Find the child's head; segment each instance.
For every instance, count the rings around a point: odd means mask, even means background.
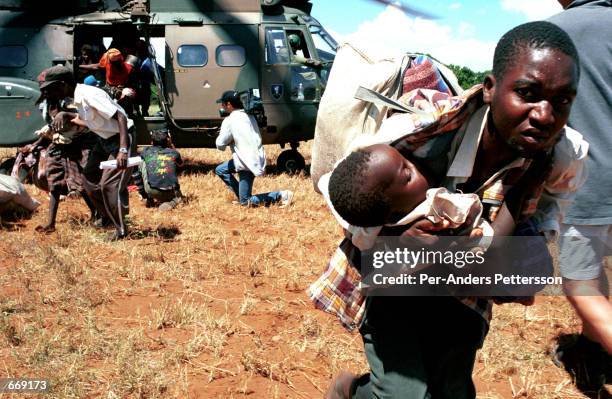
[[[168,146],[168,131],[165,129],[161,129],[159,130],[153,130],[150,132],[153,146],[163,147],[164,148]]]
[[[378,144],[353,152],[336,166],[330,177],[329,186],[329,196],[334,208],[342,218],[352,225],[365,227],[378,226],[394,221],[398,217],[404,216],[413,209],[426,198],[426,192],[429,187],[427,180],[414,164],[403,156],[394,148],[388,145]]]

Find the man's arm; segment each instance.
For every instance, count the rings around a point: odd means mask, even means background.
[[[99,69],[100,69],[100,67],[99,63],[95,63],[97,64],[83,64],[79,65],[79,69],[87,70],[91,71],[95,71]]]
[[[233,142],[233,138],[232,134],[229,120],[227,118],[222,122],[219,135],[216,140],[216,146],[218,150],[224,151],[227,145],[231,144]]]
[[[176,156],[175,161],[177,167],[182,167],[184,163],[180,154],[177,150],[176,152]]]
[[[120,148],[125,148],[129,150],[129,142],[127,122],[127,117],[121,112],[117,111],[113,116],[113,119],[116,119],[118,121],[120,144]],[[117,161],[117,167],[120,169],[125,169],[127,166],[127,161],[128,155],[125,153],[119,152],[116,159]]]

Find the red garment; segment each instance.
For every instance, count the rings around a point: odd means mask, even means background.
[[[123,62],[117,66],[116,66],[109,61],[109,56],[107,51],[101,58],[99,62],[99,66],[106,69],[106,84],[113,86],[124,86],[127,84],[129,75],[132,70],[132,65],[125,62]]]

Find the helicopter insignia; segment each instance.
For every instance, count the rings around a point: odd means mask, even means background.
[[[284,90],[284,85],[282,84],[272,84],[271,87],[271,93],[272,97],[276,100],[280,100],[282,98]]]

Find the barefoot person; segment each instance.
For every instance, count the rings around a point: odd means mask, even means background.
[[[91,133],[84,127],[70,123],[60,132],[53,132],[48,125],[40,129],[36,133],[40,138],[37,142],[29,146],[24,147],[24,152],[42,142],[49,143],[46,149],[45,160],[40,162],[45,162],[46,183],[43,188],[49,192],[49,214],[47,224],[36,226],[36,232],[51,233],[55,231],[56,218],[61,195],[67,195],[72,192],[79,193],[87,205],[94,220],[95,209],[83,186],[83,168],[86,163],[89,152],[93,145]],[[53,67],[45,70],[39,76],[39,87],[42,93],[46,93],[50,86],[57,85],[59,81],[66,80],[72,82],[73,77],[70,71],[63,67]],[[44,110],[43,115],[49,123],[61,111],[72,113],[76,116],[76,109],[72,105],[72,98],[64,98],[52,101],[48,98],[43,102]],[[46,96],[42,94],[41,101]]]
[[[42,95],[53,101],[65,97],[72,97],[77,110],[77,114],[61,111],[54,117],[51,127],[56,131],[62,131],[71,124],[86,127],[98,136],[97,141],[89,156],[88,161],[84,169],[85,180],[84,185],[87,192],[102,219],[111,222],[115,227],[115,233],[109,238],[113,240],[125,238],[127,233],[124,217],[128,210],[127,186],[129,181],[131,168],[127,168],[127,161],[130,153],[132,120],[128,118],[124,110],[102,90],[98,88],[81,84],[74,85],[74,80],[67,78],[73,74],[68,68],[61,66],[56,66],[55,80],[42,90]],[[101,172],[99,168],[100,161],[116,159],[117,169],[105,169]]]

